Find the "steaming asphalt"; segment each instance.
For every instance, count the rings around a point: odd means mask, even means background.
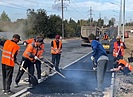
[[[55,76],[50,76],[45,80],[41,83],[39,84],[35,87],[27,91],[28,83],[25,83],[21,81],[18,88],[15,88],[14,85],[14,81],[18,70],[18,66],[15,66],[14,71],[13,79],[12,81],[11,90],[19,94],[20,93],[26,92],[28,95],[25,97],[85,97],[89,95],[94,91],[97,86],[96,77],[96,72],[92,70],[92,66],[93,66],[92,62],[90,59],[90,55],[91,49],[90,47],[82,47],[81,44],[81,40],[79,39],[74,39],[76,40],[63,41],[63,52],[61,57],[60,68],[64,68],[61,71],[62,74],[66,77],[65,79],[60,76],[57,74],[53,75]],[[111,72],[109,72],[110,68],[112,68],[113,63],[113,59],[112,54],[111,54],[107,55],[109,56],[108,68],[106,73],[105,76],[104,84],[104,88],[109,88],[111,84]],[[45,51],[44,55],[47,59],[51,60],[50,47],[50,43],[46,43],[45,46]],[[0,71],[0,81],[1,79],[0,86],[0,97],[7,97],[9,96],[5,95],[1,92],[2,88],[2,75]],[[18,57],[19,62],[21,59],[22,54],[25,48],[24,46],[21,46],[21,50],[19,55]],[[23,79],[28,77],[27,74],[24,74],[22,78]],[[42,71],[46,69],[46,67],[42,65]],[[15,97],[13,94],[11,97]],[[111,44],[111,46],[113,42],[112,40]],[[0,69],[1,71],[1,66]],[[19,97],[21,96],[16,96]],[[112,49],[111,52],[112,53]]]
[[[63,51],[60,64],[60,68],[62,68],[74,61],[79,58],[83,56],[92,50],[90,49],[92,48],[86,47],[81,47],[81,40],[79,39],[75,39],[73,40],[63,41]],[[27,90],[28,84],[29,83],[23,82],[23,79],[27,78],[28,76],[26,73],[23,75],[19,84],[19,87],[17,88],[14,87],[15,83],[15,78],[17,74],[19,66],[18,68],[17,64],[14,69],[13,77],[12,81],[11,90],[15,92],[16,94],[20,93],[19,94]],[[50,47],[50,40],[49,42],[45,44],[45,50],[44,57],[50,60],[51,60]],[[21,47],[19,55],[16,57],[18,57],[17,59],[19,63],[22,57],[22,54],[25,49],[26,48],[22,45],[20,45],[20,49]],[[0,77],[1,75],[0,80],[0,97],[8,97],[8,96],[3,94],[2,91],[2,72],[0,72]],[[47,69],[46,66],[42,65],[42,71],[46,70]],[[1,50],[0,52],[0,60],[1,58]],[[1,71],[1,65],[0,67],[0,71]],[[36,70],[35,73],[36,75]]]
[[[97,87],[96,74],[96,72],[92,70],[93,64],[91,60],[90,59],[91,54],[85,55],[84,53],[84,56],[78,59],[70,64],[69,64],[62,69],[61,73],[66,77],[65,79],[58,75],[59,74],[54,74],[56,75],[50,77],[37,86],[35,88],[31,89],[27,92],[29,94],[25,97],[94,97],[94,95],[92,95],[92,92],[94,92],[96,87]],[[108,54],[109,58],[109,60],[107,70],[105,75],[104,84],[104,88],[110,88],[111,86],[111,80],[112,72],[108,71],[113,67],[113,55],[112,57],[113,44],[115,40],[113,39],[110,43],[111,47],[110,52],[112,54]],[[109,33],[111,37],[116,35],[116,29],[110,29]],[[83,53],[80,49],[78,53]],[[70,56],[72,59],[73,53]],[[89,50],[88,50],[89,52],[91,51]]]
[[[34,88],[29,90],[30,94],[26,97],[87,97],[87,95],[91,95],[92,92],[94,92],[96,87],[97,87],[96,76],[96,72],[92,70],[92,67],[93,65],[90,59],[89,60],[90,56],[91,55],[87,55],[87,56],[81,59],[67,67],[60,72],[64,75],[65,75],[66,78],[65,79],[61,77],[57,74],[51,77],[50,77],[46,80]],[[108,64],[108,69],[105,75],[104,88],[109,88],[111,83],[111,72],[109,72],[110,67],[111,68],[113,59],[112,61],[111,59],[110,62]],[[112,57],[111,55],[108,56]],[[87,57],[87,61],[86,59]]]

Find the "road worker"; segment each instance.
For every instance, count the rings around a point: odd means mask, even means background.
[[[97,86],[98,84],[96,91],[95,93],[94,91],[94,95],[97,95],[102,96],[103,95],[102,91],[103,93],[103,84],[105,73],[107,66],[108,60],[109,60],[106,52],[101,43],[96,40],[95,41],[95,37],[94,34],[90,34],[88,38],[91,43],[92,51],[93,51],[91,56],[91,60],[95,63],[97,64]]]
[[[38,60],[37,59],[34,63],[36,67],[37,72],[37,76],[39,84],[41,81],[42,83],[41,74],[41,62]],[[43,58],[44,46],[44,42],[43,44],[44,39],[42,35],[41,34],[35,38],[39,38],[39,37],[42,38],[42,44],[40,45],[40,49],[38,49],[39,56],[38,56],[41,60]],[[24,41],[23,43],[26,47],[29,43],[30,44],[34,42],[35,42],[36,39],[34,38],[30,38],[30,39]]]
[[[1,61],[2,65],[2,69],[3,85],[3,90],[2,90],[4,94],[6,94],[11,95],[15,93],[11,91],[10,88],[12,81],[13,72],[15,64],[16,60],[17,61],[16,57],[18,54],[18,52],[20,48],[20,47],[16,44],[21,40],[19,35],[18,34],[14,34],[12,40],[8,40],[2,41],[0,43],[1,46],[3,46],[2,55],[2,59]]]
[[[104,32],[103,40],[108,40],[108,35],[105,33]]]
[[[124,42],[121,41],[121,37],[119,36],[116,37],[116,42],[114,42],[113,53],[114,59],[114,63],[116,60],[123,59],[124,53],[124,49],[126,49],[126,47],[124,43]],[[114,66],[115,67],[116,67],[115,63]]]
[[[28,68],[28,72],[32,75],[34,75],[34,64],[36,60],[37,62],[37,60],[41,54],[42,53],[38,51],[42,48],[39,47],[41,46],[43,42],[43,38],[39,37],[38,36],[35,40],[35,41],[30,44],[28,44],[22,56],[21,66],[24,66],[22,67],[26,69],[27,68]],[[19,68],[18,73],[15,80],[16,84],[15,87],[18,87],[18,84],[24,72],[25,71],[21,68]],[[33,86],[30,80],[31,78],[30,77],[32,76],[29,76],[29,85]]]
[[[129,75],[127,74],[130,73],[133,69],[133,67],[127,62],[123,59],[118,59],[120,60],[116,60],[117,64],[117,68],[114,68],[109,71],[122,71],[125,75]]]
[[[55,71],[56,69],[59,73],[60,72],[59,67],[60,59],[62,51],[62,41],[60,41],[60,35],[56,35],[55,38],[51,43],[51,50],[52,58],[52,62],[54,65],[55,66],[50,65],[53,67],[55,67]],[[51,70],[50,68],[50,72],[51,74]]]

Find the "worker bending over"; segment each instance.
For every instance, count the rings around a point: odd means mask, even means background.
[[[130,73],[133,69],[131,65],[123,59],[120,59],[116,61],[117,67],[118,68],[114,68],[109,71],[122,71],[125,75],[129,75],[127,74]]]

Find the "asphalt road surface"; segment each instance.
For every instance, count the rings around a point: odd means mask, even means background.
[[[79,39],[75,39],[73,40],[63,40],[63,51],[60,63],[60,68],[62,68],[67,65],[74,61],[75,60],[83,56],[92,50],[90,49],[92,48],[85,47],[81,47],[81,40]],[[27,86],[28,88],[28,84],[27,82],[23,82],[24,79],[28,77],[29,76],[25,73],[22,77],[22,79],[19,84],[19,87],[17,88],[14,87],[15,83],[14,84],[15,80],[14,82],[17,73],[18,71],[19,66],[16,65],[14,69],[13,79],[12,81],[11,90],[17,93],[18,92],[23,91],[21,90],[26,90]],[[49,60],[51,60],[50,47],[50,42],[52,41],[49,41],[49,42],[45,44],[45,50],[44,57],[48,59]],[[7,97],[7,95],[4,95],[2,92],[2,72],[0,72],[0,76],[1,76],[0,79],[1,83],[0,81],[0,97]],[[17,59],[18,61],[19,63],[22,57],[22,54],[25,49],[26,48],[22,45],[20,45],[21,47],[21,49]],[[42,72],[48,68],[44,65],[42,65]],[[1,65],[0,67],[0,71],[1,71]],[[0,58],[1,60],[1,56],[0,54]],[[1,50],[0,53],[1,55]],[[36,75],[36,70],[35,73]]]
[[[60,68],[62,68],[61,73],[67,78],[63,78],[57,74],[50,76],[45,80],[41,83],[39,84],[35,87],[31,89],[28,89],[28,93],[26,97],[68,97],[85,97],[89,95],[94,91],[97,86],[96,77],[96,72],[92,70],[93,63],[92,62],[90,59],[90,54],[87,53],[91,53],[91,48],[89,47],[85,47],[81,46],[81,40],[79,39],[74,39],[72,40],[63,40],[63,52],[61,58],[60,64]],[[24,83],[23,80],[20,83],[18,88],[15,88],[14,85],[14,80],[16,76],[18,70],[18,66],[16,65],[14,69],[14,73],[12,85],[10,89],[16,92],[16,94],[18,94],[23,91],[26,91],[28,86],[28,83]],[[108,69],[105,76],[104,86],[105,88],[110,87],[111,81],[111,72],[109,72],[109,69],[112,68],[113,62],[112,54],[109,54],[109,58],[110,60],[108,64]],[[50,42],[45,44],[45,50],[44,57],[50,60],[51,60],[50,47]],[[25,48],[24,46],[21,46],[21,50],[19,56],[18,54],[18,58],[19,62],[21,60],[22,54]],[[0,79],[1,81],[0,86],[0,90],[3,90],[2,89],[2,75],[0,71]],[[0,91],[0,97],[7,97],[7,95],[5,95]],[[45,70],[46,70],[46,66],[42,65],[42,71]],[[23,79],[28,77],[27,74],[24,74],[22,78]],[[110,33],[114,31],[114,29],[112,29]],[[112,51],[113,50],[109,51],[112,52]],[[19,97],[21,95],[17,96]],[[111,44],[113,43],[112,41]],[[1,71],[1,66],[0,69]]]
[[[93,65],[90,59],[90,55],[87,55],[87,56],[79,60],[62,70],[61,73],[67,78],[63,78],[57,74],[53,75],[55,76],[50,77],[34,88],[29,90],[30,94],[27,96],[25,97],[87,97],[87,95],[89,95],[94,96],[91,93],[95,91],[95,89],[97,86],[96,77],[96,73],[92,68]],[[113,64],[111,63],[113,63],[111,59],[108,64],[108,69],[105,75],[104,88],[109,88],[111,83],[111,72],[109,71]],[[110,58],[113,56],[109,55]],[[87,61],[86,59],[87,57]]]

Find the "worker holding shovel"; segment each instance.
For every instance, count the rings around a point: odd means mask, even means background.
[[[91,43],[92,50],[93,50],[91,58],[92,61],[97,64],[97,69],[96,73],[97,79],[97,87],[96,92],[92,93],[95,95],[102,96],[103,95],[102,91],[103,93],[103,85],[104,77],[107,66],[108,60],[109,60],[106,52],[101,43],[99,43],[96,39],[95,41],[95,37],[94,34],[90,34],[88,38]]]
[[[11,95],[15,93],[11,91],[10,88],[12,81],[13,72],[16,60],[16,57],[20,48],[17,44],[20,40],[21,40],[19,35],[18,34],[14,34],[12,40],[10,40],[0,41],[0,45],[3,46],[3,50],[1,47],[2,53],[2,61],[1,59],[2,66],[2,70],[3,84],[3,88],[2,92],[5,94]]]
[[[38,56],[39,54],[38,58],[43,59],[43,56],[42,56],[44,52],[44,42],[43,44],[44,38],[42,34],[41,34],[39,35],[35,38],[31,38],[27,40],[24,40],[23,45],[25,45],[27,47],[28,44],[31,44],[36,41],[36,38],[42,38],[42,43],[39,47],[38,52]],[[41,62],[37,60],[34,62],[34,64],[36,68],[38,81],[39,83],[43,81],[43,79],[41,77]],[[46,72],[45,71],[45,75],[42,76],[46,76]]]
[[[29,85],[33,86],[36,85],[37,84],[36,81],[37,83],[36,79],[37,80],[35,76],[34,78],[34,80],[32,76],[34,76],[34,64],[37,59],[39,59],[39,57],[40,53],[38,52],[40,48],[40,45],[44,42],[42,40],[44,39],[40,37],[37,37],[35,41],[36,42],[31,43],[33,44],[28,44],[22,56],[22,60],[20,66],[21,64],[21,66],[18,71],[18,73],[15,80],[16,84],[16,88],[17,87],[20,80],[24,72],[25,72],[24,69],[28,68],[28,72],[30,73],[29,78]],[[32,79],[35,81],[35,84],[33,83],[31,79]]]

